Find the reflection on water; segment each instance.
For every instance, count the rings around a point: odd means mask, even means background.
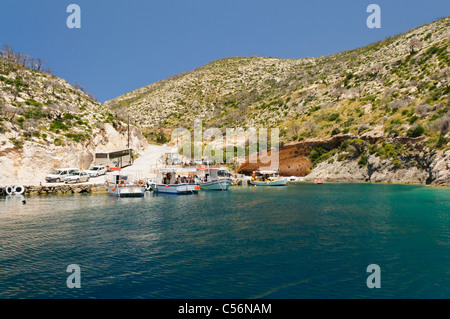
[[[84,194],[41,196],[10,196],[0,199],[0,298],[7,298],[325,298],[449,298],[449,232],[450,190],[413,186],[353,184],[299,184],[281,188],[233,187],[227,192],[201,192],[197,195],[179,196],[147,193],[144,198],[116,198],[103,194]],[[379,264],[382,271],[382,288],[374,290],[366,287],[366,267],[373,263]],[[80,264],[82,289],[69,289],[66,285],[68,264]]]

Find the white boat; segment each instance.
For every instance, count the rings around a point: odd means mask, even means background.
[[[230,179],[220,179],[220,180],[205,182],[199,183],[200,188],[203,190],[207,190],[226,191],[232,184],[232,180]]]
[[[179,195],[184,194],[197,194],[200,189],[199,185],[195,183],[195,178],[196,168],[163,168],[159,170],[155,182],[150,185],[153,191],[158,193],[175,194]]]
[[[264,180],[266,181],[250,181],[250,184],[258,186],[285,186],[287,185],[287,181],[285,180],[277,180],[273,181],[269,180]]]
[[[193,184],[183,183],[181,184],[154,184],[153,183],[152,188],[154,192],[172,194],[180,195],[185,194],[197,194],[200,189],[199,185]]]
[[[252,175],[250,182],[251,185],[260,186],[286,186],[287,184],[287,180],[286,178],[282,178],[279,176],[277,171],[255,171]]]
[[[108,175],[106,181],[108,192],[111,196],[120,197],[141,197],[145,195],[146,186],[144,181],[141,179],[136,181],[129,175],[124,174],[120,171],[114,171],[113,173]]]
[[[226,191],[232,184],[232,174],[227,171],[226,168],[197,168],[198,177],[196,181],[202,190],[207,190]]]

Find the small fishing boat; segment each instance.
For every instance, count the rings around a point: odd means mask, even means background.
[[[279,176],[277,171],[254,171],[250,180],[251,181],[249,181],[251,185],[260,186],[286,186],[287,184],[287,180],[286,178],[282,178]]]
[[[196,181],[202,190],[209,190],[226,191],[232,184],[232,174],[228,172],[226,168],[211,168],[197,168],[198,177]]]
[[[314,184],[323,184],[324,183],[322,179],[316,179],[315,181],[314,179]]]
[[[154,184],[153,187],[153,191],[159,193],[163,193],[180,195],[185,194],[197,194],[200,189],[200,186],[193,184],[181,183],[183,184]]]
[[[146,186],[145,181],[141,179],[135,180],[131,175],[125,174],[120,171],[115,171],[107,176],[106,185],[107,183],[108,192],[111,196],[120,197],[141,197],[145,195]]]
[[[159,170],[155,182],[151,184],[152,190],[157,193],[161,193],[181,195],[197,194],[201,187],[195,182],[195,174],[197,170],[194,168],[163,168]]]

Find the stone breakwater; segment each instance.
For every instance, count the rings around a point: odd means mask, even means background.
[[[80,193],[88,193],[107,192],[107,188],[105,184],[74,184],[70,185],[65,185],[43,186],[24,186],[25,190],[25,194],[57,194]]]

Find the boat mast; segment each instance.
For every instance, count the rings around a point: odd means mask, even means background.
[[[208,175],[208,177],[210,177],[210,173],[209,162],[209,157],[207,160]],[[206,182],[208,181],[207,179]]]

